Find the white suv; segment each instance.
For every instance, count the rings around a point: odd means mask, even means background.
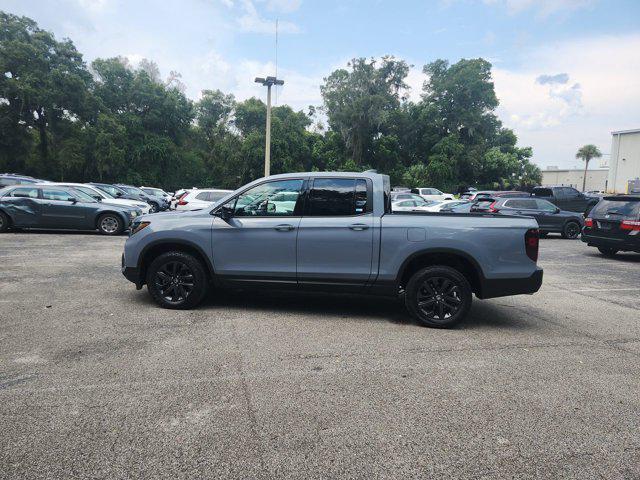
[[[213,204],[228,194],[232,192],[232,190],[213,189],[194,189],[179,199],[176,205],[176,210],[196,210],[210,207]]]
[[[450,193],[445,193],[435,188],[415,188],[410,191],[415,194],[420,195],[423,199],[428,200],[434,200],[438,201],[447,200],[454,200],[454,195]]]

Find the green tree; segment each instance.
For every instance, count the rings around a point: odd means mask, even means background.
[[[598,158],[602,157],[602,154],[598,148],[598,147],[592,144],[587,144],[582,147],[578,150],[576,154],[576,158],[581,159],[585,162],[585,168],[584,172],[583,181],[582,191],[584,192],[586,187],[586,182],[588,166],[590,161],[594,158]]]

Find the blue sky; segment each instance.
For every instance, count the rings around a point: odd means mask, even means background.
[[[157,62],[164,77],[172,70],[181,72],[188,96],[197,100],[200,90],[219,88],[242,99],[265,94],[252,80],[254,76],[275,73],[275,18],[279,19],[278,71],[286,82],[277,99],[298,109],[321,102],[319,87],[324,77],[354,56],[378,57],[390,53],[414,65],[408,78],[412,98],[418,98],[424,77],[421,66],[440,57],[454,62],[462,58],[483,57],[493,62],[493,77],[501,104],[497,112],[504,124],[515,130],[521,145],[534,147],[534,161],[541,166],[579,166],[574,153],[583,143],[596,143],[605,154],[610,151],[610,131],[640,127],[640,1],[587,0],[439,0],[435,1],[331,0],[0,0],[1,10],[34,18],[41,27],[73,40],[88,62],[97,57],[127,56],[133,64],[146,57]]]

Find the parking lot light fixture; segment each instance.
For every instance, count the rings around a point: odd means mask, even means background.
[[[266,78],[258,77],[255,78],[255,83],[259,83],[267,87],[267,104],[266,127],[265,152],[265,157],[264,176],[270,176],[270,154],[271,132],[270,134],[271,126],[271,88],[273,85],[280,86],[284,84],[284,81],[273,76],[267,76]]]

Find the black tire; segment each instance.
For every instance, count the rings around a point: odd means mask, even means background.
[[[619,250],[611,248],[603,247],[597,247],[601,254],[607,257],[612,257],[616,255],[618,251]]]
[[[147,269],[146,281],[148,291],[156,303],[163,308],[172,309],[192,309],[202,302],[208,290],[209,284],[204,265],[195,257],[184,252],[172,251],[158,256]]]
[[[8,230],[10,226],[10,218],[4,212],[0,211],[0,233],[8,231]]]
[[[149,213],[155,213],[159,212],[159,205],[155,202],[150,202],[150,209]]]
[[[575,221],[569,221],[564,225],[562,233],[562,238],[569,239],[576,239],[580,236],[581,230],[580,224]]]
[[[107,213],[100,216],[97,221],[97,226],[98,230],[101,234],[110,236],[117,235],[121,234],[124,230],[124,224],[121,218],[117,214],[113,213]]]
[[[446,266],[432,266],[421,269],[413,274],[406,286],[405,303],[410,314],[425,326],[439,328],[447,328],[454,325],[466,317],[470,309],[472,300],[472,289],[466,278],[456,269]],[[433,310],[428,306],[433,305]]]

